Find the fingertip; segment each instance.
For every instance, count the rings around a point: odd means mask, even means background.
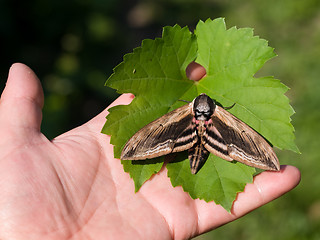
[[[15,98],[25,98],[34,101],[42,108],[44,101],[44,97],[42,87],[40,82],[38,78],[34,72],[26,65],[21,63],[13,63],[9,70],[8,79],[5,88],[1,97],[8,98],[6,97]]]
[[[282,165],[279,172],[271,171],[265,171],[261,173],[254,177],[253,183],[246,186],[244,192],[238,194],[237,199],[233,206],[232,213],[236,216],[241,216],[283,195],[288,192],[294,188],[299,184],[301,176],[299,170],[295,167]]]
[[[264,194],[266,198],[271,196],[270,192],[274,193],[275,195],[281,192],[280,196],[294,188],[299,184],[301,177],[300,171],[295,167],[294,166],[286,165],[281,165],[280,170],[279,172],[270,171],[266,171],[256,176],[254,180],[254,183],[257,187],[259,191],[264,197]]]
[[[21,63],[15,63],[10,67],[5,88],[1,96],[0,103],[0,112],[1,130],[6,131],[12,131],[11,135],[15,133],[22,135],[22,132],[29,135],[30,131],[36,130],[37,133],[40,132],[40,128],[42,117],[42,109],[44,101],[44,97],[41,84],[35,73],[27,66]]]
[[[289,165],[281,165],[280,170],[281,174],[286,174],[287,181],[288,179],[291,184],[292,182],[292,188],[296,187],[300,182],[301,180],[301,173],[299,169],[297,167]]]
[[[10,72],[15,70],[16,69],[22,69],[31,70],[28,66],[22,63],[18,62],[17,63],[13,63],[10,68],[9,71]]]
[[[130,104],[132,100],[133,100],[135,96],[131,93],[127,93],[120,95],[117,99],[110,104],[107,108],[108,109],[115,106],[120,105],[126,105]]]
[[[194,81],[198,81],[202,79],[206,75],[206,71],[204,67],[199,64],[195,62],[191,62],[187,67],[186,70],[186,74],[189,79]]]

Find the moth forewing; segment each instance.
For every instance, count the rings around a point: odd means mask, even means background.
[[[246,124],[227,111],[222,108],[217,106],[214,113],[212,117],[212,125],[207,127],[210,134],[210,129],[215,129],[211,131],[213,132],[215,131],[219,133],[224,143],[222,146],[227,145],[227,151],[223,154],[227,153],[228,157],[232,159],[253,167],[260,168],[260,169],[278,171],[280,170],[280,166],[279,161],[277,157],[272,148],[265,139],[254,130]]]
[[[192,147],[197,141],[197,137],[195,127],[192,123],[193,116],[192,111],[192,104],[189,103],[168,113],[148,124],[131,137],[122,150],[121,157],[122,160],[143,160],[149,158],[154,158],[174,152],[183,151]]]

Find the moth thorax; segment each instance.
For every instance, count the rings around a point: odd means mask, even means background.
[[[208,121],[211,117],[215,109],[215,104],[211,98],[205,94],[200,94],[199,96],[195,98],[193,106],[193,110],[195,117],[196,120],[201,120]]]

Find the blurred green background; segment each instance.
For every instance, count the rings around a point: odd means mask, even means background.
[[[110,0],[106,1],[98,0],[45,1],[35,0],[28,1],[2,0],[0,4],[0,62],[0,90],[4,87],[10,65],[15,62],[23,62],[32,68],[41,80],[45,91],[45,103],[42,130],[49,139],[85,122],[104,109],[117,96],[114,90],[104,87],[105,81],[112,72],[113,67],[120,63],[123,55],[139,45],[143,39],[161,37],[162,26],[178,24],[193,29],[198,21],[222,16],[226,18],[227,27],[251,27],[255,29],[255,34],[269,41],[269,45],[273,47],[278,56],[266,64],[257,75],[273,75],[291,88],[287,93],[296,112],[292,118],[296,131],[296,141],[303,154],[299,155],[286,151],[277,151],[282,164],[291,164],[299,167],[302,173],[302,181],[298,187],[286,195],[234,222],[196,238],[200,240],[209,239],[257,239],[261,240],[282,239],[320,239],[320,142],[319,138],[320,128],[320,112],[319,108],[320,98],[320,68],[318,63],[320,59],[320,0],[271,0],[267,1],[251,0],[246,1],[216,0],[162,0],[154,1]]]

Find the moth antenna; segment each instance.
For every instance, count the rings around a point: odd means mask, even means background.
[[[234,107],[236,103],[234,103],[234,104],[228,107],[223,107],[224,110],[228,110]]]
[[[190,103],[190,101],[179,99],[178,101],[187,102],[185,103]]]

